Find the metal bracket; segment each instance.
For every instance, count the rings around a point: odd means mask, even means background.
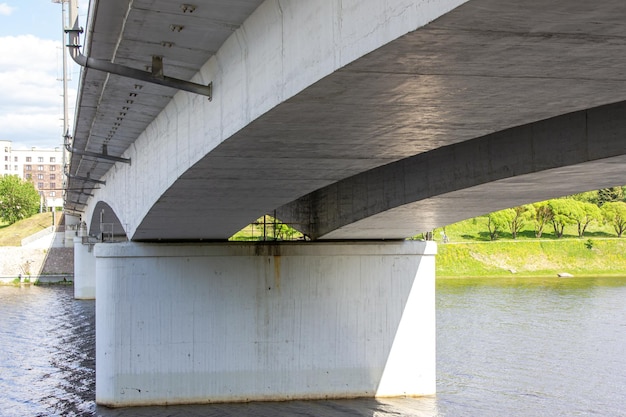
[[[83,177],[68,173],[64,173],[70,178],[71,178],[84,181],[87,182],[92,182],[94,183],[106,185],[106,181],[99,180],[93,179],[88,176],[87,177]]]
[[[68,142],[64,145],[68,152],[79,155],[92,157],[100,159],[108,160],[116,162],[128,163],[129,164],[131,163],[131,159],[130,159],[108,155],[106,151],[106,145],[103,145],[103,154],[88,151],[84,151],[71,147]]]
[[[87,206],[87,204],[85,203],[83,203],[79,201],[69,201],[70,204],[85,206]]]
[[[74,28],[65,28],[65,33],[68,33],[69,41],[67,46],[74,61],[81,66],[126,77],[190,92],[206,96],[211,100],[212,98],[212,82],[207,85],[198,84],[193,82],[187,81],[165,76],[163,73],[163,57],[153,56],[152,61],[152,72],[148,72],[118,64],[109,61],[97,59],[85,56],[80,51],[80,34],[84,30],[78,27],[78,21],[76,16],[74,23]]]
[[[72,191],[68,191],[68,193],[76,194],[80,195],[84,195],[89,197],[93,197],[95,195],[84,191],[70,190]]]

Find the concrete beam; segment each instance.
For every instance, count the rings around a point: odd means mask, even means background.
[[[301,230],[314,239],[330,239],[403,238],[457,221],[500,209],[580,192],[626,183],[626,172],[623,168],[626,160],[626,102],[619,102],[567,114],[516,127],[414,156],[359,174],[316,191],[280,208],[276,215],[284,222],[307,225]]]

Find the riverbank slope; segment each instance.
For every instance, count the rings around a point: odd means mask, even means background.
[[[626,239],[610,238],[583,239],[571,238],[561,239],[479,242],[439,243],[436,262],[437,278],[483,277],[490,276],[549,276],[554,277],[563,272],[578,276],[626,276]]]

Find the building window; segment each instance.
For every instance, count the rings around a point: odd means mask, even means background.
[[[15,165],[14,168],[15,171],[19,170],[18,169],[18,165]]]
[[[54,171],[56,170],[56,166],[55,165],[51,165],[50,167],[49,165],[49,169],[50,171]]]
[[[55,197],[55,191],[51,191],[49,194],[50,197]]]
[[[5,166],[5,170],[7,171],[10,169],[8,167],[10,166],[6,165]]]
[[[50,157],[50,161],[51,163],[55,163],[56,162],[56,158],[54,157]]]
[[[56,189],[56,183],[52,182],[51,184],[50,182],[50,188],[52,189]]]
[[[44,162],[44,157],[40,157],[42,156],[38,157],[38,162]]]
[[[16,155],[14,158],[14,162],[18,162],[18,158]]]
[[[25,170],[28,171],[32,170],[32,166],[30,165],[25,165]]]
[[[37,178],[40,180],[43,180],[44,178],[44,174],[37,174]]]
[[[30,157],[26,157],[26,162],[32,162],[32,158]]]
[[[38,165],[38,171],[42,171],[44,170],[44,166],[42,165]]]
[[[27,180],[31,180],[32,179],[32,175],[30,174],[26,174],[26,178]]]
[[[40,190],[44,188],[44,183],[42,182],[38,182],[38,189]]]
[[[9,156],[5,156],[5,161],[9,161]]]
[[[54,174],[50,174],[49,178],[50,180],[54,180],[56,179],[56,175]]]

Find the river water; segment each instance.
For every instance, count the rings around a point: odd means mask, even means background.
[[[73,300],[73,290],[70,286],[30,287],[0,286],[0,416],[120,416],[347,416],[534,416],[626,416],[626,278],[514,279],[440,280],[437,284],[437,338],[438,395],[431,398],[381,400],[301,401],[274,403],[223,404],[200,406],[150,407],[111,409],[95,405],[94,398],[94,318],[95,302]]]

